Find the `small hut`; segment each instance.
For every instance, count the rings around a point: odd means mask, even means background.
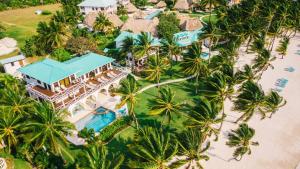
[[[161,1],[155,5],[155,8],[166,8],[167,7],[167,3],[166,5],[165,1]]]

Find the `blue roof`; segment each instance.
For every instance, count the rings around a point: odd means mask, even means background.
[[[117,4],[117,1],[115,0],[86,0],[84,1],[79,4],[78,5],[78,6],[89,7],[104,7],[113,6]]]
[[[201,33],[202,33],[201,29],[197,29],[199,30],[191,31],[187,31],[181,32],[174,34],[174,36],[173,37],[176,43],[179,47],[183,47],[188,46],[197,41],[198,41],[198,38]]]
[[[151,13],[144,18],[144,19],[148,20],[152,20],[153,18],[159,15],[162,11],[163,10],[156,10],[156,11]]]
[[[97,68],[112,62],[115,61],[113,60],[115,59],[104,56],[93,53],[88,53],[88,54],[78,57],[72,59],[64,62],[60,62],[50,59],[45,59],[42,61],[31,64],[21,68],[18,70],[22,73],[29,76],[41,81],[45,83],[50,84],[57,82],[69,76],[74,74],[78,77],[87,73]]]
[[[121,42],[124,41],[127,37],[131,37],[136,40],[137,40],[137,39],[140,34],[135,34],[131,32],[123,31],[122,31],[120,35],[113,41],[117,42]],[[153,38],[152,45],[153,46],[159,46],[161,45],[160,40],[160,39],[153,37],[151,38]]]
[[[0,60],[0,64],[4,65],[5,64],[14,62],[25,59],[25,56],[22,54],[12,57]]]

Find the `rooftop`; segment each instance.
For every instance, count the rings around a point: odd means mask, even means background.
[[[5,64],[14,62],[25,59],[25,56],[22,54],[15,56],[3,59],[0,60],[0,64],[4,65]]]
[[[88,54],[78,57],[72,59],[65,62],[60,62],[50,59],[47,58],[43,60],[26,66],[19,69],[20,72],[43,82],[47,84],[51,84],[59,81],[65,78],[74,74],[78,77],[79,77],[97,68],[105,65],[114,61],[114,59],[104,56],[93,53],[88,53]]]
[[[104,7],[113,6],[117,4],[117,1],[115,0],[86,0],[84,1],[79,4],[78,5],[78,6],[87,7]]]

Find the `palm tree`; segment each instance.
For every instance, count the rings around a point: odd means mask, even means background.
[[[282,57],[283,60],[283,57],[287,55],[287,51],[290,39],[287,37],[285,37],[281,40],[280,40],[278,48],[276,50]]]
[[[93,144],[91,145],[87,145],[89,146],[84,149],[84,153],[83,157],[78,160],[80,167],[91,169],[119,169],[122,164],[124,160],[124,156],[122,155],[117,156],[112,159],[108,157],[108,152],[107,148],[103,145],[97,144]]]
[[[202,36],[200,36],[200,38],[206,40],[204,39],[209,39],[209,44],[205,44],[208,45],[209,51],[209,61],[210,63],[211,56],[212,46],[213,48],[214,44],[218,44],[219,41],[222,36],[222,34],[220,30],[215,24],[209,23],[204,27],[203,32],[204,30],[204,32]]]
[[[132,60],[130,61],[132,61],[131,66],[132,72],[134,71],[135,61],[136,60],[134,52],[134,45],[135,47],[134,41],[135,41],[133,37],[129,36],[125,38],[122,43],[121,48],[121,52],[123,52],[126,56],[131,55],[132,59],[131,57]]]
[[[178,61],[178,57],[181,53],[181,51],[178,45],[173,40],[169,42],[170,41],[164,40],[163,40],[161,41],[162,45],[160,49],[161,49],[161,55],[165,56],[169,58],[170,65],[170,69],[172,69],[173,63],[172,65],[173,61],[174,57],[175,58],[177,62]]]
[[[103,32],[104,34],[111,33],[113,30],[113,25],[103,13],[99,13],[94,24],[93,29],[96,31]]]
[[[132,143],[128,145],[129,151],[132,156],[128,163],[128,167],[139,169],[137,168],[159,169],[163,169],[172,168],[168,164],[176,154],[178,150],[178,143],[175,136],[161,128],[147,126],[136,131],[136,140]]]
[[[49,47],[56,48],[60,48],[64,46],[67,41],[67,40],[70,36],[70,34],[69,32],[63,24],[59,22],[51,21],[49,24],[49,32],[47,33],[46,40],[47,44],[51,46]]]
[[[270,114],[269,118],[271,118],[273,114],[277,111],[278,111],[278,109],[286,105],[287,101],[283,99],[284,98],[277,93],[278,92],[272,91],[271,92],[271,93],[267,95],[267,105],[268,103],[267,110],[265,111],[270,112]]]
[[[236,74],[236,78],[239,83],[243,83],[247,81],[251,81],[253,82],[259,79],[259,78],[256,73],[257,72],[254,72],[253,68],[247,64],[243,67],[243,70],[238,70]]]
[[[202,0],[204,1],[200,1],[200,6],[206,7],[208,4],[209,8],[209,13],[210,11],[209,19],[209,23],[211,23],[211,19],[213,6],[214,7],[222,6],[226,6],[227,4],[225,0]]]
[[[270,63],[273,62],[276,58],[277,57],[272,57],[270,51],[266,50],[268,49],[263,49],[260,53],[255,59],[254,62],[254,66],[253,64],[252,68],[255,69],[256,73],[261,72],[259,76],[257,77],[260,79],[264,71],[266,71],[270,66],[273,70],[274,68],[274,66]]]
[[[75,129],[72,123],[64,120],[68,116],[68,112],[64,110],[58,110],[60,111],[55,110],[51,104],[45,102],[41,102],[34,106],[35,110],[32,114],[32,118],[23,128],[24,131],[31,132],[28,136],[29,142],[34,144],[35,148],[38,150],[42,148],[46,148],[53,154],[62,156],[67,155],[69,158],[73,159],[72,155],[68,153],[68,151],[65,146],[69,143],[66,139],[66,136],[71,134],[71,131]]]
[[[206,61],[201,58],[201,46],[197,45],[199,44],[194,43],[189,49],[188,47],[188,52],[183,54],[184,55],[183,62],[181,62],[182,71],[188,75],[195,76],[196,81],[196,85],[198,85],[199,77],[202,76],[207,76],[208,72],[208,67]],[[198,90],[198,89],[196,86],[196,94]]]
[[[260,143],[256,142],[251,141],[251,140],[255,134],[255,130],[254,129],[249,127],[246,123],[242,123],[244,124],[240,124],[238,129],[236,130],[232,130],[230,134],[229,132],[228,138],[229,136],[229,140],[226,144],[230,147],[236,147],[235,152],[234,150],[233,156],[235,160],[240,161],[242,158],[244,154],[248,153],[249,156],[251,153],[251,147],[249,146],[258,146],[259,144]]]
[[[204,161],[210,160],[208,156],[204,154],[209,148],[210,146],[210,142],[207,142],[205,146],[204,145],[205,139],[203,134],[194,129],[189,129],[185,131],[178,135],[179,147],[178,155],[185,156],[187,158],[174,162],[173,165],[178,163],[178,167],[184,165],[188,165],[184,168],[189,169],[191,169],[195,167],[200,169],[204,169],[200,162],[202,160],[206,160]]]
[[[220,128],[215,127],[220,124],[224,120],[225,116],[219,117],[219,114],[221,110],[220,108],[221,108],[220,104],[216,103],[217,102],[210,101],[206,98],[204,97],[200,97],[199,103],[195,110],[190,110],[192,111],[187,112],[189,119],[184,123],[187,127],[200,129],[201,134],[202,132],[205,137],[204,138],[210,137],[213,133],[215,136],[215,140],[218,140],[218,135],[220,131]]]
[[[129,105],[129,109],[128,113],[135,121],[137,129],[139,125],[134,111],[134,108],[137,102],[137,98],[136,95],[139,90],[138,84],[134,77],[133,77],[129,75],[128,77],[120,82],[120,86],[121,86],[118,90],[117,88],[116,94],[121,96],[121,101],[117,106],[117,108],[121,108],[122,107],[128,103]]]
[[[161,76],[166,69],[166,65],[163,61],[163,59],[158,55],[154,55],[156,56],[151,57],[148,62],[148,67],[144,71],[147,75],[146,80],[155,81],[159,87],[159,85]]]
[[[10,75],[5,73],[0,73],[0,89],[4,89],[10,87],[8,88],[13,88],[17,86],[19,86],[19,81],[17,79]]]
[[[137,56],[138,57],[140,58],[146,56],[149,58],[150,54],[149,55],[150,50],[152,50],[153,49],[152,44],[154,40],[150,33],[142,32],[140,32],[142,33],[138,35],[136,41],[135,52]]]
[[[258,113],[260,114],[262,119],[265,118],[266,114],[265,108],[267,107],[266,97],[264,92],[261,86],[256,83],[251,81],[247,81],[242,85],[240,90],[241,92],[236,98],[236,100],[234,100],[234,105],[233,110],[241,112],[243,112],[242,116],[236,120],[236,123],[242,120],[247,121],[252,117],[254,113]]]
[[[22,120],[20,115],[8,113],[3,113],[2,111],[0,121],[0,141],[4,141],[2,142],[6,145],[7,151],[10,155],[12,149],[16,146],[19,140],[19,138],[21,135],[19,133],[23,126],[23,120]]]
[[[161,88],[159,91],[159,96],[158,96],[154,99],[151,102],[151,109],[149,112],[150,115],[159,115],[164,116],[165,120],[166,118],[169,124],[172,119],[173,114],[178,114],[181,108],[181,104],[175,101],[175,95],[168,86],[167,88]]]
[[[221,115],[224,117],[226,116],[225,111],[225,102],[226,100],[231,98],[231,97],[234,93],[234,89],[232,85],[230,85],[230,77],[225,75],[224,73],[218,71],[216,72],[215,72],[210,76],[206,79],[200,88],[200,95],[202,95],[214,102],[220,103],[223,114]],[[223,123],[222,121],[220,128],[221,128]]]
[[[27,115],[30,113],[31,113],[33,105],[34,105],[34,101],[26,96],[26,91],[22,88],[18,86],[15,85],[10,87],[8,86],[4,89],[0,91],[0,109],[8,113],[23,115]]]

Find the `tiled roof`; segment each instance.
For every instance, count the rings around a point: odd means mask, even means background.
[[[114,61],[114,59],[93,53],[89,53],[80,57],[77,57],[65,62],[60,62],[50,59],[45,59],[39,62],[34,63],[26,66],[19,69],[20,72],[24,74],[34,78],[48,84],[53,84],[51,83],[57,82],[73,74],[74,74],[78,77],[87,73],[97,68],[112,62]]]

